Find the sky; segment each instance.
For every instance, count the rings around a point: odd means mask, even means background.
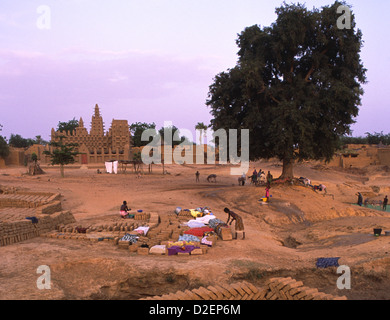
[[[9,139],[11,134],[19,134],[26,139],[41,135],[43,139],[50,140],[51,128],[57,129],[58,122],[83,119],[88,131],[95,104],[99,105],[106,131],[111,125],[112,119],[128,120],[129,124],[136,122],[155,123],[159,130],[167,120],[180,129],[193,130],[198,122],[210,123],[211,115],[206,103],[209,87],[216,75],[236,65],[238,48],[236,44],[237,35],[247,27],[257,24],[262,27],[271,25],[276,19],[275,8],[280,6],[284,1],[256,0],[77,0],[0,0],[0,113],[1,135]],[[389,85],[390,55],[388,36],[390,24],[390,0],[351,0],[347,1],[356,17],[357,27],[362,30],[364,43],[361,54],[362,61],[367,70],[368,83],[363,86],[365,92],[356,122],[351,128],[355,137],[376,132],[390,133]],[[301,2],[309,9],[330,5],[335,1],[310,0]]]

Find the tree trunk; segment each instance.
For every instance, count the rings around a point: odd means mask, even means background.
[[[280,175],[279,179],[291,179],[294,177],[293,174],[293,168],[294,160],[290,159],[283,159],[283,168],[281,176]]]
[[[61,177],[64,178],[64,165],[60,165],[60,167]]]

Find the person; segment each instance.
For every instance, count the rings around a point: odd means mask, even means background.
[[[265,198],[266,197],[267,198],[267,202],[269,202],[270,194],[270,186],[267,185],[265,190],[266,192]]]
[[[388,199],[387,195],[386,195],[383,201],[383,210],[386,211],[387,209]]]
[[[235,223],[235,239],[237,239],[237,234],[238,232],[242,232],[243,236],[242,237],[243,241],[245,238],[245,234],[243,221],[241,217],[239,215],[227,208],[224,208],[224,212],[228,214],[228,219],[226,223],[229,224],[229,220],[231,225],[233,221],[237,221]],[[230,218],[232,218],[231,222],[230,219]]]
[[[363,202],[363,197],[359,191],[357,195],[358,195],[358,200],[357,204],[360,206],[362,206]]]
[[[125,218],[129,216],[128,210],[132,210],[127,207],[127,202],[125,201],[123,201],[123,203],[120,208],[120,213],[122,218]]]
[[[273,177],[271,173],[269,172],[271,171],[268,171],[267,176],[267,182],[268,186],[270,186],[273,179]]]
[[[322,191],[324,191],[324,194],[327,194],[327,190],[325,185],[321,184],[319,186],[319,190]]]
[[[195,176],[196,174],[196,182],[199,182],[199,178],[200,174],[199,171],[196,171]]]

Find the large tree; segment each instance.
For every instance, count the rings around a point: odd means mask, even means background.
[[[331,159],[338,144],[339,135],[350,133],[350,125],[355,121],[363,92],[361,85],[366,81],[365,75],[366,71],[360,59],[360,52],[362,45],[362,33],[356,26],[354,14],[350,10],[351,28],[338,29],[337,22],[341,15],[337,13],[337,8],[347,4],[336,1],[333,5],[309,11],[304,5],[284,4],[276,9],[277,19],[270,27],[250,26],[238,35],[237,44],[239,48],[237,66],[216,76],[210,88],[207,103],[214,118],[211,122],[213,129],[250,129],[250,160],[276,157],[283,161],[283,170],[280,178],[293,178],[293,162],[310,159]]]
[[[49,151],[45,150],[43,153],[50,156],[52,165],[59,165],[60,169],[61,177],[64,177],[64,166],[68,164],[73,164],[75,161],[75,156],[81,153],[75,150],[79,145],[76,143],[63,143],[64,136],[60,136],[60,140],[57,142],[50,142],[49,145],[53,148]]]

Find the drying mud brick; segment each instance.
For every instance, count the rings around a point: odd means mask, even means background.
[[[193,255],[201,255],[203,254],[203,250],[200,248],[194,248],[196,249],[192,250],[190,254]]]
[[[220,236],[223,241],[228,241],[233,239],[232,232],[230,228],[231,227],[221,227],[220,230]]]
[[[145,247],[138,247],[137,252],[138,255],[148,255],[149,253],[149,248]]]

